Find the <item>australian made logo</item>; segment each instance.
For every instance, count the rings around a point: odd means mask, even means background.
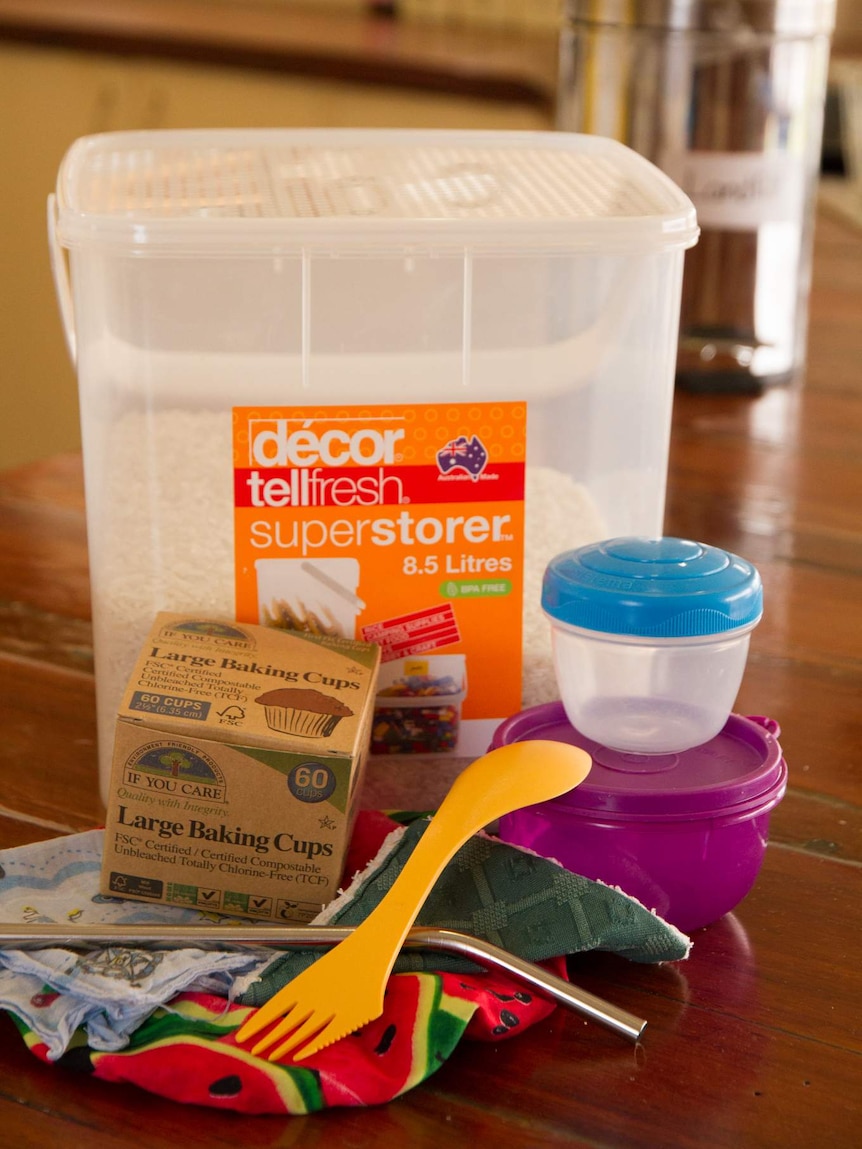
[[[243,650],[254,650],[256,645],[252,635],[235,624],[209,619],[191,618],[167,624],[161,628],[159,634],[161,641],[168,642],[190,644],[204,644],[222,649]]]
[[[475,482],[485,470],[488,460],[488,451],[480,438],[474,434],[470,439],[462,435],[450,441],[437,452],[436,459],[438,469],[441,475],[448,476],[454,472],[462,474]]]
[[[141,791],[167,796],[219,803],[226,801],[226,785],[223,774],[216,762],[205,753],[182,742],[165,740],[151,743],[137,749],[126,761],[123,773],[123,784]]]

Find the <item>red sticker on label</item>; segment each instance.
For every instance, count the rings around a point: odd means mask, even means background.
[[[449,603],[395,618],[376,622],[362,628],[362,636],[365,641],[377,643],[381,648],[381,658],[383,662],[421,653],[458,642],[461,638],[453,608]]]

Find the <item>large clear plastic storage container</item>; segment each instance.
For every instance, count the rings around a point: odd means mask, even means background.
[[[684,251],[698,236],[692,203],[661,171],[616,141],[562,133],[248,130],[104,134],[78,140],[64,158],[49,213],[60,306],[80,381],[102,778],[107,779],[117,701],[140,644],[159,610],[199,612],[254,622],[271,615],[312,631],[339,615],[353,620],[353,635],[383,642],[385,657],[466,651],[471,686],[463,714],[461,753],[478,752],[501,717],[556,695],[540,600],[541,573],[553,554],[601,537],[661,534]],[[283,559],[285,593],[259,602],[254,570]],[[314,580],[333,605],[306,611],[290,574]],[[177,693],[191,670],[177,668]]]

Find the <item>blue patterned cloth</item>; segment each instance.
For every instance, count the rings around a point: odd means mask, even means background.
[[[131,1034],[158,1008],[182,992],[201,992],[258,1006],[321,954],[319,950],[273,954],[273,949],[244,947],[233,951],[181,948],[157,949],[117,945],[85,952],[64,948],[0,949],[0,1007],[16,1014],[48,1047],[51,1060],[61,1057],[77,1028],[83,1028],[91,1050],[114,1051],[125,1048]],[[417,922],[468,932],[532,961],[590,950],[612,951],[636,962],[665,962],[688,957],[690,939],[620,891],[571,873],[555,863],[483,835],[475,835],[450,861],[422,908]],[[204,911],[111,898],[99,894],[103,833],[99,829],[0,852],[0,921],[11,923],[56,923],[72,929],[76,923],[101,925],[238,921]],[[373,860],[316,920],[318,924],[359,925],[392,885],[428,824],[421,821],[389,834]],[[400,954],[395,970],[475,970],[472,964],[454,956],[411,951]]]
[[[16,1014],[47,1044],[52,1060],[62,1055],[77,1028],[84,1028],[91,1049],[116,1050],[126,1046],[130,1034],[157,1008],[185,990],[228,995],[237,976],[255,970],[271,958],[271,951],[246,948],[228,952],[189,948],[159,950],[110,945],[87,953],[58,947],[34,950],[0,949],[0,1007]],[[53,923],[73,928],[75,924],[103,925],[161,923],[178,924],[220,920],[200,911],[108,898],[98,893],[104,831],[97,830],[0,851],[0,920],[11,923]]]

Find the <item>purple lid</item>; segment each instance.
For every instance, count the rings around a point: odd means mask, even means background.
[[[771,791],[786,784],[786,769],[777,737],[779,728],[771,719],[731,714],[723,730],[707,743],[678,753],[644,755],[611,750],[583,735],[568,722],[562,702],[553,702],[525,710],[502,723],[495,732],[491,748],[519,741],[546,739],[575,745],[587,751],[594,761],[588,777],[577,788],[553,801],[571,809],[598,812],[613,816],[673,819],[735,810],[764,801]]]

